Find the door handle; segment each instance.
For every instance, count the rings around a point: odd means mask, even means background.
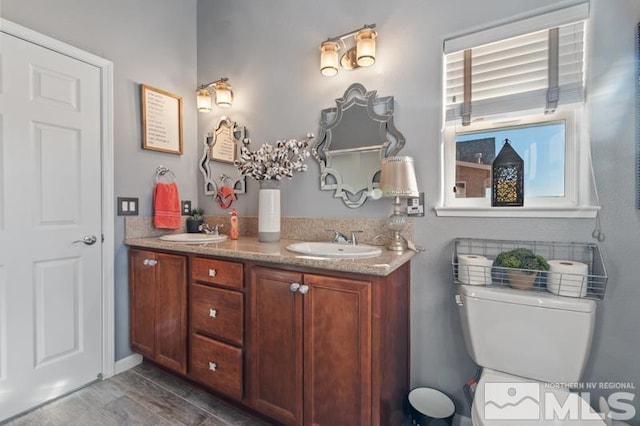
[[[85,244],[86,245],[92,245],[96,243],[97,241],[97,237],[94,235],[86,235],[80,240],[73,241],[73,243],[77,243],[81,242]]]

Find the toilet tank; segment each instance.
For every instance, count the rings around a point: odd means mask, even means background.
[[[512,288],[459,285],[457,299],[465,343],[469,354],[478,365],[522,377],[550,383],[577,383],[581,378],[588,358],[594,327],[596,305],[593,300],[564,297],[542,292],[517,290]]]

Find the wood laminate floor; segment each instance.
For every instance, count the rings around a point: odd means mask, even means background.
[[[145,362],[114,377],[91,385],[36,409],[1,425],[12,426],[37,425],[60,426],[145,425],[180,425],[229,426],[268,425],[252,418],[201,389],[191,385],[168,373]]]

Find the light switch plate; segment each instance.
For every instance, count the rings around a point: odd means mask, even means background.
[[[407,212],[408,216],[424,216],[425,212],[424,211],[424,193],[420,191],[419,197],[415,198],[409,198],[407,201]]]
[[[138,216],[138,211],[139,199],[136,197],[117,197],[117,216]]]

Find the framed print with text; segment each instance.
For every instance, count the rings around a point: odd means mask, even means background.
[[[181,155],[183,152],[183,141],[182,98],[166,91],[143,84],[141,86],[143,143],[142,146],[145,149]]]

